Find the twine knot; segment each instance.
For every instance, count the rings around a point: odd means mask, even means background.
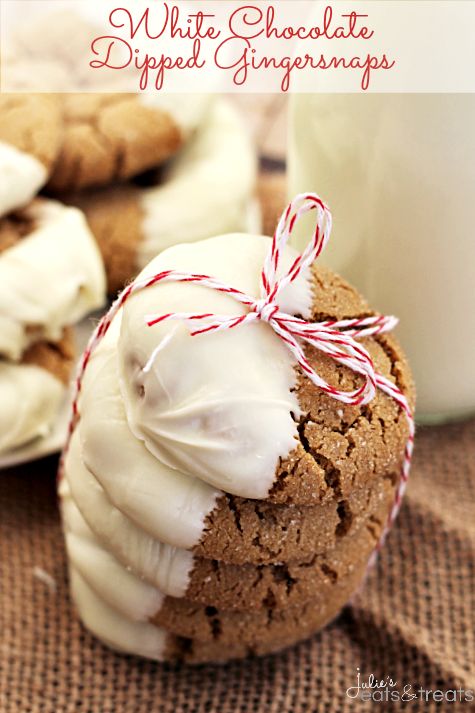
[[[266,299],[259,299],[261,300],[256,300],[250,308],[250,312],[256,314],[257,318],[262,321],[270,323],[275,316],[279,311],[279,306],[274,302],[270,302]]]

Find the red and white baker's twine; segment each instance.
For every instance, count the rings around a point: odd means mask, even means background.
[[[192,282],[229,295],[248,309],[238,317],[234,316],[188,312],[151,315],[144,316],[149,327],[168,320],[204,323],[199,328],[190,330],[191,335],[195,336],[226,329],[233,329],[258,320],[266,322],[285,343],[304,373],[317,387],[337,400],[355,406],[368,404],[374,397],[378,388],[394,399],[407,417],[409,431],[400,478],[393,504],[383,531],[370,562],[374,561],[398,513],[409,475],[414,439],[414,421],[411,409],[405,396],[397,386],[376,371],[369,352],[355,340],[384,333],[393,329],[397,322],[397,318],[378,315],[359,319],[331,320],[320,322],[309,322],[281,311],[277,300],[282,290],[296,279],[321,253],[329,240],[332,222],[331,213],[322,200],[315,194],[300,194],[292,201],[280,218],[261,272],[261,297],[256,299],[208,275],[166,270],[153,276],[136,280],[125,288],[96,327],[81,358],[75,382],[71,419],[69,425],[67,442],[63,454],[63,460],[79,415],[78,404],[84,374],[92,354],[107,332],[116,314],[131,296],[158,283],[169,282]],[[329,384],[316,373],[305,356],[302,345],[304,341],[364,377],[363,385],[351,392],[341,391]],[[282,253],[298,220],[309,211],[317,211],[316,227],[311,240],[286,273],[279,277],[279,270]]]

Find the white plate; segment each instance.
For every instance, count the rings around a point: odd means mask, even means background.
[[[65,396],[52,430],[45,436],[37,439],[17,448],[0,455],[0,469],[11,467],[47,456],[60,451],[65,442],[70,413],[70,393],[68,392]],[[79,356],[84,349],[94,326],[101,314],[99,311],[97,314],[88,316],[74,328],[74,335],[76,347],[76,352]]]

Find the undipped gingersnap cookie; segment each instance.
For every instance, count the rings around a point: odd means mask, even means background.
[[[123,94],[66,94],[61,95],[64,130],[60,151],[48,184],[48,189],[56,193],[64,191],[104,185],[114,181],[127,179],[139,173],[158,166],[175,154],[204,118],[208,103],[207,97],[201,95]]]
[[[27,204],[47,181],[57,157],[60,147],[63,126],[59,99],[53,95],[39,94],[0,94],[0,216]]]
[[[36,438],[47,435],[53,424],[66,393],[66,387],[70,377],[74,361],[74,351],[72,331],[67,328],[59,341],[55,343],[39,342],[29,347],[24,354],[21,362],[15,363],[0,360],[0,453],[19,447]]]

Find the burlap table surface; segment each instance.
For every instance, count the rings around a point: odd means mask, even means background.
[[[4,713],[121,712],[214,713],[289,712],[381,710],[436,711],[475,710],[475,703],[440,703],[418,698],[403,703],[365,702],[348,697],[345,689],[355,686],[357,666],[364,676],[391,677],[401,692],[405,686],[434,690],[475,689],[475,419],[458,425],[419,429],[411,481],[400,516],[375,569],[371,572],[364,588],[334,623],[310,640],[276,656],[219,666],[184,667],[158,664],[116,654],[102,646],[79,624],[68,596],[65,556],[55,495],[56,457],[0,473],[0,639],[0,710]]]

